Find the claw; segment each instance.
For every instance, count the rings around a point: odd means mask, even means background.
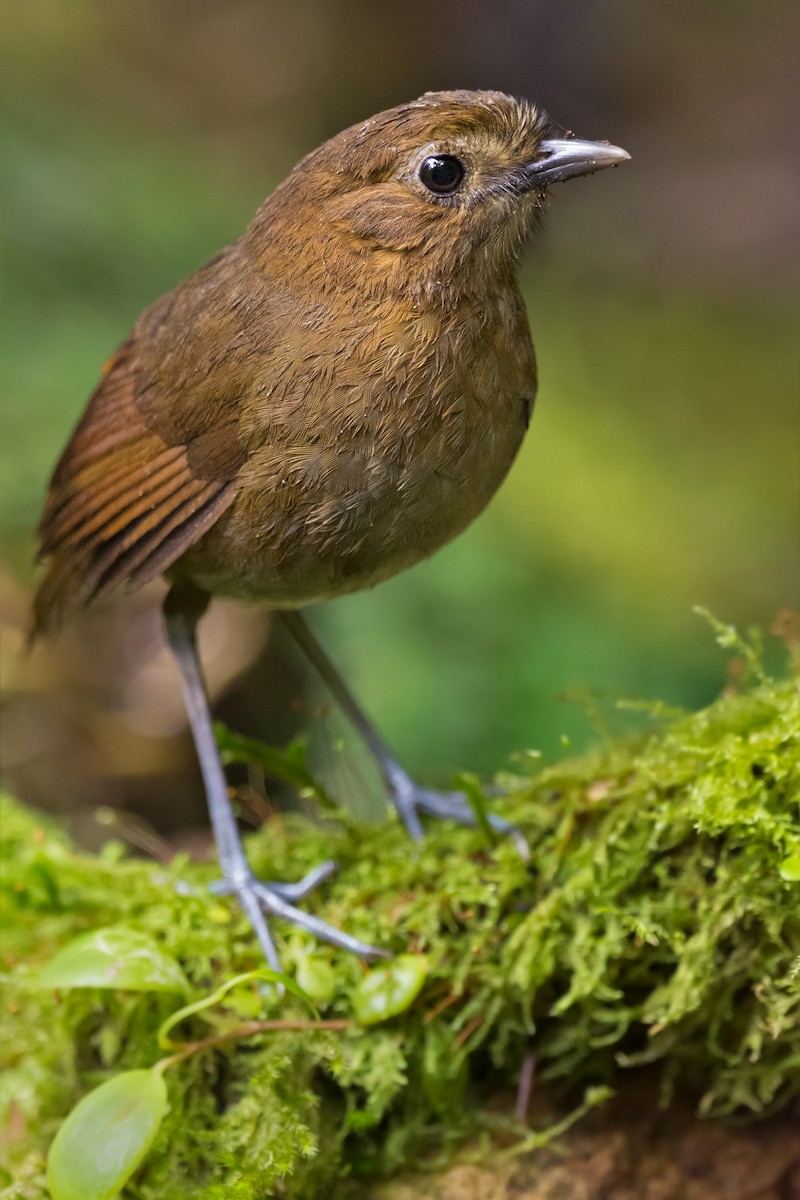
[[[291,902],[304,898],[336,871],[338,865],[332,860],[327,860],[311,870],[300,880],[294,883],[276,882],[270,882],[265,885],[272,892]],[[213,894],[222,896],[231,894],[237,890],[229,880],[222,878],[209,885],[209,889]]]
[[[314,935],[321,940],[370,960],[375,959],[387,959],[393,957],[388,952],[368,944],[295,907],[274,890],[273,885],[262,883],[252,878],[247,889],[257,897],[265,912],[282,918]]]
[[[477,820],[472,809],[463,793],[439,793],[420,790],[420,798],[418,806],[420,810],[437,817],[446,817],[458,823],[469,826],[477,825]],[[487,814],[487,820],[492,829],[504,836],[509,836],[513,841],[522,859],[526,862],[530,861],[530,849],[524,835],[518,826],[495,814]]]
[[[209,888],[216,895],[235,895],[249,918],[270,965],[276,970],[282,970],[264,914],[277,916],[331,944],[369,960],[391,958],[391,954],[358,939],[297,908],[292,902],[304,898],[335,871],[336,863],[329,860],[314,868],[296,883],[262,882],[250,874],[244,881],[233,882],[225,878],[215,881]]]
[[[380,769],[390,796],[407,831],[414,840],[422,840],[424,833],[419,813],[448,818],[465,825],[474,826],[478,823],[465,796],[460,793],[439,793],[420,788],[400,766],[385,741],[367,718],[299,612],[293,610],[282,613],[284,623],[300,648],[307,656],[371,751]],[[500,833],[511,837],[524,861],[529,861],[531,852],[519,827],[496,816],[488,815],[489,824]]]
[[[424,831],[418,814],[423,813],[439,818],[449,819],[463,825],[473,827],[479,823],[465,795],[459,792],[438,792],[418,786],[404,770],[392,763],[392,770],[387,770],[386,774],[392,800],[410,836],[415,840],[421,840]],[[523,834],[518,826],[494,814],[487,814],[487,819],[492,828],[502,835],[511,837],[523,861],[530,862],[530,850]]]

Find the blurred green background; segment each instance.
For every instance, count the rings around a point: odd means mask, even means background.
[[[540,394],[528,441],[500,495],[469,531],[435,558],[372,592],[342,599],[311,615],[357,692],[409,766],[426,778],[503,768],[513,753],[535,748],[550,756],[597,736],[584,699],[590,689],[607,719],[620,695],[698,706],[718,692],[725,674],[720,652],[691,606],[704,604],[725,620],[768,627],[777,610],[797,604],[799,467],[796,118],[792,98],[800,10],[792,2],[569,0],[373,4],[360,0],[215,0],[31,0],[5,9],[0,54],[2,243],[0,593],[5,681],[3,762],[7,782],[29,800],[88,815],[98,803],[131,806],[168,831],[202,821],[202,801],[170,665],[162,653],[156,609],[158,590],[90,612],[55,644],[21,656],[32,581],[33,535],[49,472],[107,357],[143,307],[239,234],[261,200],[306,151],[347,124],[433,88],[490,86],[534,99],[580,136],[609,138],[633,153],[630,166],[553,189],[548,227],[524,259],[523,279],[540,366]],[[279,741],[317,712],[324,736],[344,736],[324,703],[310,705],[295,658],[259,614],[220,605],[204,634],[213,690],[223,712],[243,731]],[[347,743],[337,790],[349,802],[374,789]],[[269,792],[252,776],[242,786],[256,813]]]

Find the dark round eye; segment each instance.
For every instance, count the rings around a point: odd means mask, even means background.
[[[463,181],[465,173],[464,166],[457,157],[450,155],[433,155],[426,158],[422,163],[418,171],[419,179],[428,190],[436,195],[450,195],[457,191]]]

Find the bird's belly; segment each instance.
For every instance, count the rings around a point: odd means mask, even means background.
[[[526,408],[519,399],[505,405],[496,398],[492,421],[465,422],[457,434],[443,426],[441,435],[410,453],[400,440],[377,448],[374,438],[348,439],[346,447],[325,450],[308,443],[271,461],[268,454],[251,466],[250,477],[227,514],[179,561],[176,572],[209,591],[281,607],[293,607],[372,586],[423,559],[461,532],[483,509],[508,471],[525,430]]]

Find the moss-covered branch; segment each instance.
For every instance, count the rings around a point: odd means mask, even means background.
[[[538,1081],[575,1108],[649,1064],[660,1064],[662,1095],[689,1088],[702,1114],[761,1114],[800,1095],[800,918],[800,699],[796,680],[765,680],[751,648],[738,647],[750,674],[739,690],[697,714],[660,717],[651,735],[528,775],[503,776],[504,797],[492,803],[526,831],[533,861],[524,865],[509,841],[488,846],[482,833],[439,823],[420,846],[411,846],[395,821],[379,829],[328,816],[318,826],[297,818],[276,820],[249,840],[250,861],[265,878],[296,878],[323,858],[337,858],[339,872],[308,904],[326,920],[394,952],[424,953],[429,972],[419,997],[403,1015],[367,1028],[354,1020],[353,997],[365,968],[352,957],[315,945],[297,931],[283,928],[282,961],[316,997],[320,1016],[338,1027],[315,1026],[299,1000],[245,984],[180,1026],[185,1038],[198,1045],[167,1072],[170,1111],[127,1196],[151,1200],[319,1196],[343,1176],[387,1172],[412,1157],[434,1159],[471,1129],[502,1127],[507,1146],[531,1133],[485,1108],[500,1084],[515,1087],[525,1055],[535,1051]],[[9,1173],[4,1197],[44,1197],[43,1158],[57,1126],[82,1094],[119,1071],[152,1065],[159,1056],[156,1031],[180,1001],[166,993],[90,989],[40,990],[36,972],[69,940],[96,927],[123,926],[143,931],[178,961],[198,996],[261,964],[252,935],[232,900],[208,896],[214,868],[178,858],[168,867],[130,856],[114,842],[98,858],[82,854],[51,824],[7,799],[2,808],[4,1002],[2,1100],[7,1114]]]

